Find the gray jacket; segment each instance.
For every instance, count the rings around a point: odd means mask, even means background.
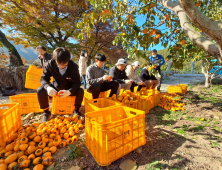
[[[89,89],[91,85],[94,85],[92,84],[97,83],[102,84],[103,82],[103,77],[105,74],[105,70],[102,68],[97,67],[97,66],[98,65],[94,64],[92,65],[88,67],[87,66],[86,73],[86,88]]]

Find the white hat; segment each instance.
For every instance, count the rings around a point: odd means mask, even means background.
[[[116,65],[125,64],[126,66],[126,61],[122,58],[120,58],[116,64]]]
[[[140,65],[139,61],[135,61],[135,62],[130,65],[133,65],[137,67],[140,66]]]

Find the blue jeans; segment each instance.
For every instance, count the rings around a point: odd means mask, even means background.
[[[85,80],[86,75],[82,75],[82,79],[81,86],[83,84],[84,85],[84,89],[86,89],[86,78]]]

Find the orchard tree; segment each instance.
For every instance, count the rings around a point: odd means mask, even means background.
[[[103,0],[99,1],[95,0],[90,0],[90,2],[93,6],[94,10],[91,14],[85,15],[82,23],[79,23],[82,29],[80,36],[86,33],[90,36],[94,24],[101,21],[111,20],[115,29],[120,29],[125,30],[118,34],[113,42],[116,46],[121,40],[124,49],[127,49],[127,52],[133,56],[142,56],[141,49],[146,50],[151,46],[161,43],[166,48],[169,44],[170,41],[175,41],[177,49],[177,59],[174,55],[174,61],[178,67],[182,67],[184,61],[186,61],[184,57],[179,57],[184,55],[184,51],[188,48],[194,49],[193,53],[197,52],[198,47],[199,48],[208,54],[202,57],[211,56],[217,60],[222,65],[222,16],[221,12],[222,0],[174,0],[141,0],[137,1],[129,0],[116,0],[113,4],[113,0]],[[140,28],[137,23],[135,18],[139,16],[146,16],[146,20]],[[162,28],[163,24],[168,30]],[[191,44],[187,44],[190,40]],[[191,47],[195,45],[195,48]]]
[[[0,0],[0,21],[5,28],[9,31],[9,35],[7,35],[10,40],[13,40],[15,44],[22,44],[26,48],[31,47],[29,46],[35,47],[39,45],[44,45],[51,49],[58,47],[65,47],[69,49],[73,52],[77,52],[80,47],[78,44],[73,43],[80,31],[81,30],[75,27],[77,23],[82,20],[82,16],[86,13],[90,12],[91,9],[89,4],[85,0],[77,1],[71,1],[63,0],[65,1],[49,0]]]
[[[121,30],[116,29],[116,30],[113,29],[113,25],[109,24],[111,23],[107,21],[108,22],[102,23],[104,22],[99,22],[92,27],[94,27],[90,36],[89,38],[86,34],[83,39],[84,40],[79,39],[79,43],[88,53],[90,59],[94,57],[96,53],[101,52],[105,54],[110,62],[114,63],[115,62],[120,58],[124,58],[127,57],[127,54],[125,50],[124,51],[121,42],[116,45],[113,45],[113,41],[118,34],[121,33]]]
[[[183,67],[183,63],[188,62],[196,61],[200,61],[202,62],[201,66],[202,68],[202,72],[205,76],[205,87],[209,88],[212,84],[212,80],[218,76],[218,74],[222,68],[220,68],[220,66],[219,62],[213,60],[216,60],[202,49],[194,45],[193,44],[191,41],[189,41],[185,43],[183,46],[183,54],[178,51],[178,49],[181,49],[181,44],[182,44],[184,43],[179,44],[176,44],[170,47],[169,49],[171,53],[167,58],[172,60],[172,67],[179,69],[182,67]],[[215,65],[216,70],[215,68],[214,71],[210,71],[212,70]]]
[[[23,62],[21,57],[15,47],[9,42],[4,33],[0,30],[0,47],[4,47],[2,46],[6,47],[9,53],[10,59],[15,57],[17,61],[16,63],[17,67],[19,64],[19,66],[23,65]],[[1,61],[3,61],[0,65],[3,64],[7,64],[3,62],[6,62],[5,56],[7,55],[2,55],[0,56],[4,59]],[[13,64],[11,63],[10,63],[11,65]]]

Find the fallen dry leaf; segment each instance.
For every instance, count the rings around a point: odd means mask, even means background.
[[[121,166],[119,166],[121,170],[136,170],[137,166],[136,162],[133,161],[129,159],[127,160],[126,160],[119,165]]]

